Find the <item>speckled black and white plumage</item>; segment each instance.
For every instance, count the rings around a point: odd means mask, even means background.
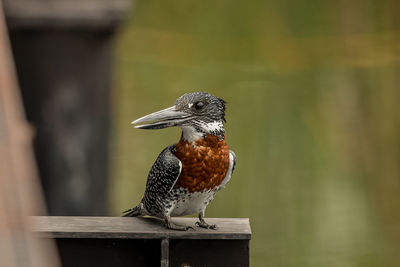
[[[166,210],[172,206],[169,202],[169,195],[173,188],[178,178],[182,168],[182,165],[180,161],[174,154],[175,145],[171,145],[163,150],[153,165],[150,171],[147,179],[146,188],[142,202],[143,202],[145,210],[144,211],[150,215],[160,216],[161,217],[166,214]]]
[[[149,215],[159,217],[165,219],[167,228],[186,231],[189,227],[178,226],[173,224],[170,219],[171,216],[183,216],[198,213],[200,221],[197,225],[202,227],[215,229],[215,225],[209,225],[203,220],[205,210],[207,206],[213,199],[216,193],[224,187],[231,178],[236,162],[236,157],[233,151],[229,150],[229,165],[225,177],[219,185],[214,188],[208,189],[202,191],[190,192],[188,190],[177,185],[177,181],[182,171],[182,163],[176,155],[176,145],[170,145],[161,152],[152,167],[148,175],[144,196],[139,204],[135,207],[126,211],[124,216],[140,216]],[[177,126],[181,127],[183,132],[182,139],[190,143],[194,146],[196,141],[208,135],[216,136],[223,141],[225,137],[225,132],[223,124],[225,121],[225,101],[210,94],[202,92],[196,92],[183,95],[176,100],[174,106],[145,116],[133,122],[135,124],[146,122],[157,121],[155,122],[134,127],[144,129],[161,129],[166,127]]]
[[[230,163],[228,171],[224,180],[221,185],[216,188],[202,192],[189,193],[186,189],[175,186],[177,180],[181,171],[182,165],[180,161],[174,154],[175,145],[171,145],[163,150],[158,157],[150,170],[147,180],[144,196],[140,204],[136,207],[127,211],[126,216],[136,216],[149,215],[163,218],[166,216],[183,216],[202,212],[211,201],[212,201],[216,193],[224,187],[230,179],[234,170],[236,160],[236,156],[234,152],[230,150]],[[189,203],[194,200],[200,203]]]

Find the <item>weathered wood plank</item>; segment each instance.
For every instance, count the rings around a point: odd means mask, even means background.
[[[58,259],[53,240],[37,239],[28,229],[26,219],[28,214],[44,214],[44,206],[40,194],[38,179],[32,151],[32,132],[26,120],[23,108],[14,67],[3,10],[2,1],[0,1],[0,266],[15,267],[19,266],[30,267],[53,267],[58,266]]]
[[[32,218],[32,230],[42,236],[60,238],[115,238],[122,239],[126,238],[133,239],[160,239],[164,238],[177,239],[232,239],[247,240],[251,239],[251,230],[248,218],[207,218],[207,222],[213,224],[218,224],[218,230],[202,229],[195,226],[195,230],[191,230],[184,232],[165,229],[160,220],[153,218],[137,218],[115,217],[84,217],[62,216],[36,216]],[[198,218],[173,218],[173,221],[179,224],[194,226]]]

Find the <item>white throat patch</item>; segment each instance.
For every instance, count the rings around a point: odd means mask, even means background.
[[[208,123],[204,123],[200,124],[200,127],[205,130],[205,132],[209,133],[213,132],[217,132],[223,130],[223,123],[220,121],[215,121]]]
[[[213,134],[214,133],[224,131],[224,127],[222,122],[220,121],[212,121],[214,122],[204,123],[204,122],[197,124],[197,127],[201,128],[202,130],[200,133],[195,127],[186,125],[185,126],[181,126],[181,128],[183,132],[183,139],[189,142],[194,142],[199,139],[205,137],[202,135],[209,133]]]
[[[194,127],[190,126],[181,126],[181,128],[183,132],[183,139],[189,142],[194,142],[199,139],[203,137],[203,133],[197,131]]]

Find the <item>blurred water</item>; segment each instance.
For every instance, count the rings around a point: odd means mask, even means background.
[[[131,20],[121,32],[117,48],[116,85],[114,92],[114,128],[112,190],[112,206],[114,215],[138,202],[142,196],[148,171],[158,154],[166,146],[179,140],[180,129],[166,129],[158,131],[134,130],[129,123],[138,117],[171,105],[177,97],[186,92],[200,90],[207,91],[227,100],[227,142],[238,157],[234,176],[226,188],[220,192],[207,210],[207,217],[249,217],[252,225],[251,266],[398,266],[400,243],[400,137],[400,118],[398,109],[400,73],[400,36],[397,12],[400,4],[395,1],[311,1],[295,2],[288,1],[138,1]]]

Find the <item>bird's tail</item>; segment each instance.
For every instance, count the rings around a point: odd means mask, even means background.
[[[135,207],[124,211],[123,213],[123,217],[135,217],[143,215],[142,213],[143,205],[141,202],[140,204]]]

